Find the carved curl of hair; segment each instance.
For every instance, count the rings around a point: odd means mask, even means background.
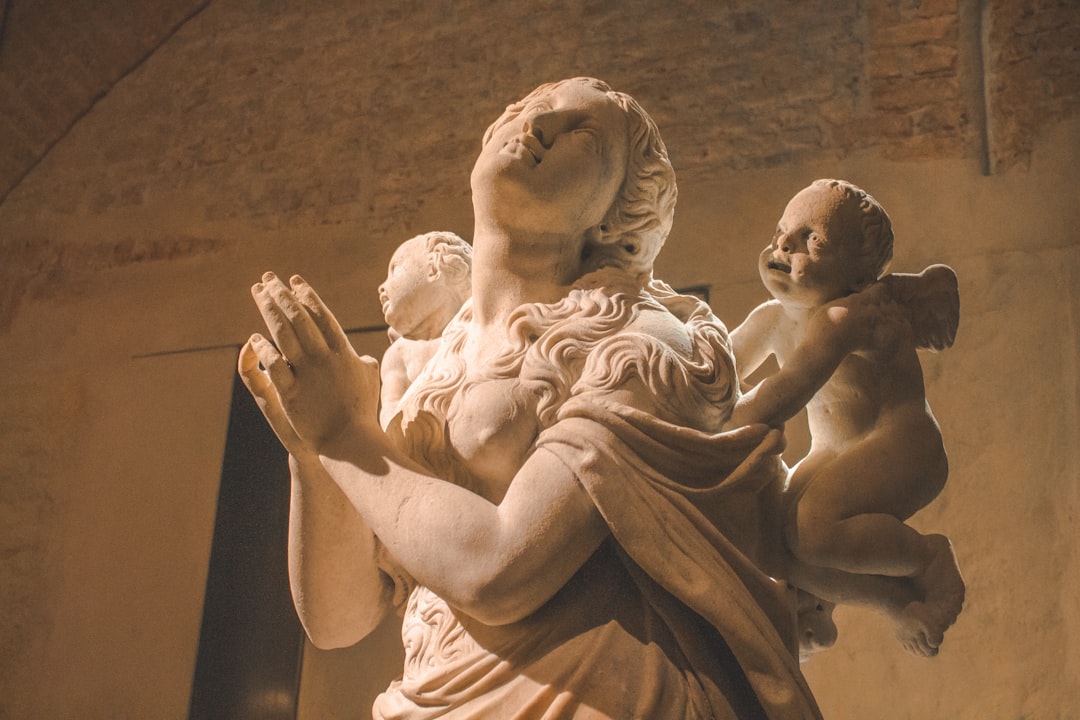
[[[471,276],[472,248],[467,242],[453,232],[445,231],[435,231],[416,236],[415,240],[422,241],[433,270],[439,272],[447,281],[447,285],[462,304],[471,296]]]
[[[467,379],[464,349],[473,315],[471,303],[445,328],[436,371],[412,388],[402,402],[402,424],[411,457],[423,457],[431,469],[441,460],[426,451],[445,442],[441,419],[432,423],[429,418],[447,418],[452,400],[471,384],[493,379],[517,378],[513,392],[522,396],[512,410],[517,413],[532,400],[542,430],[554,424],[564,403],[571,397],[595,393],[602,396],[625,384],[630,377],[637,377],[655,400],[657,415],[672,418],[697,418],[698,429],[717,432],[729,415],[738,390],[729,335],[707,306],[692,296],[680,295],[662,282],[651,280],[643,289],[634,279],[616,268],[586,275],[569,294],[555,303],[527,303],[516,308],[507,320],[507,343],[485,364],[480,374]],[[688,334],[690,353],[677,352],[661,339],[631,327],[643,310],[666,308]],[[449,477],[450,469],[440,466],[440,477]]]
[[[565,84],[579,82],[603,92],[626,112],[629,122],[628,168],[616,199],[603,219],[600,240],[585,249],[584,273],[607,267],[618,267],[632,274],[651,273],[654,261],[670,232],[677,195],[675,175],[657,126],[640,104],[630,96],[613,90],[605,82],[592,78],[580,77],[539,86],[521,100],[507,107],[503,114],[487,129],[483,141],[485,146],[495,131],[518,116],[532,100],[550,94]]]
[[[824,188],[839,192],[846,201],[856,202],[861,218],[861,236],[858,248],[860,255],[871,281],[880,278],[884,273],[892,258],[894,237],[890,218],[880,203],[867,192],[847,181],[832,179],[820,179],[812,183],[812,187]]]

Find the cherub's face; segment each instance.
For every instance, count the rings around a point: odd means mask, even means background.
[[[800,662],[806,662],[813,654],[834,646],[838,633],[833,617],[835,604],[799,591],[797,598],[797,622],[799,638]]]
[[[854,249],[861,232],[861,218],[856,202],[845,199],[840,192],[830,188],[810,186],[799,193],[788,203],[771,242],[759,256],[759,271],[766,287],[773,296],[785,304],[802,307],[816,307],[859,290],[860,260]]]
[[[386,323],[402,336],[414,339],[428,339],[414,337],[414,333],[435,310],[435,304],[442,301],[437,287],[438,277],[434,271],[423,240],[414,238],[402,244],[395,252],[389,264],[387,279],[379,286],[378,291]]]

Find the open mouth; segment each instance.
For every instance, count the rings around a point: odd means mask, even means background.
[[[774,261],[768,261],[767,267],[771,270],[777,270],[785,273],[786,274],[790,274],[791,270],[791,266],[780,262]]]

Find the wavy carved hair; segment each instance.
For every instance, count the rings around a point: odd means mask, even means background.
[[[657,126],[640,104],[630,96],[613,90],[604,82],[593,78],[579,77],[539,86],[521,100],[508,106],[501,116],[487,129],[482,142],[485,146],[497,130],[517,117],[532,100],[549,94],[569,83],[583,83],[606,94],[627,114],[629,125],[628,165],[624,180],[613,204],[606,214],[601,226],[600,240],[585,248],[584,273],[607,267],[618,267],[632,274],[651,273],[654,261],[670,232],[677,195],[675,175]]]
[[[856,249],[867,273],[869,283],[883,275],[892,259],[894,236],[890,218],[879,202],[864,190],[847,181],[832,179],[820,179],[812,182],[811,187],[828,189],[840,193],[845,202],[856,203],[861,221],[861,234]]]
[[[446,280],[446,284],[454,293],[461,305],[471,296],[472,247],[467,242],[453,232],[445,231],[435,231],[420,235],[413,239],[423,243],[426,254],[431,264],[431,269],[439,272]]]

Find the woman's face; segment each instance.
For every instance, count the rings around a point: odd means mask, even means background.
[[[603,92],[581,82],[571,81],[529,101],[519,114],[496,129],[482,150],[472,172],[472,186],[477,212],[487,213],[506,226],[550,232],[579,232],[599,224],[613,204],[626,174],[629,140],[628,120],[625,111]]]

